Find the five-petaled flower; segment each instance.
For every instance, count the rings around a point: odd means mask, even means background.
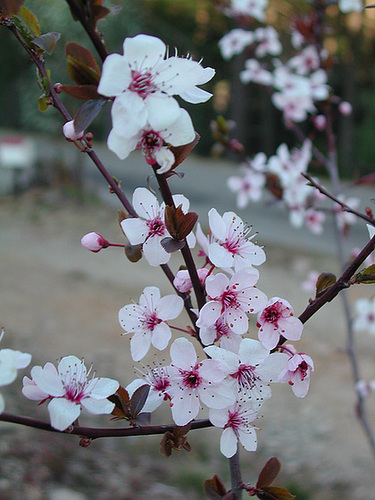
[[[116,392],[119,386],[118,382],[109,378],[98,378],[94,376],[89,380],[91,368],[87,371],[83,360],[71,355],[62,358],[59,362],[57,370],[52,363],[47,363],[44,367],[34,366],[31,371],[32,380],[24,376],[22,392],[26,398],[43,402],[49,399],[48,409],[50,417],[51,426],[58,430],[62,431],[66,429],[77,420],[83,407],[92,414],[110,414],[115,406],[107,398]]]
[[[302,322],[293,315],[293,310],[290,304],[284,299],[277,297],[273,297],[269,301],[265,309],[258,314],[258,321],[257,325],[259,328],[258,335],[259,339],[266,348],[270,350],[276,347],[279,341],[281,335],[287,339],[295,341],[299,340],[301,337],[303,326]]]
[[[157,287],[146,287],[141,295],[139,304],[129,304],[120,309],[119,314],[119,321],[126,334],[133,333],[130,345],[133,360],[138,361],[142,359],[148,352],[151,344],[158,349],[162,350],[166,348],[171,337],[171,331],[166,320],[175,319],[181,313],[183,306],[183,301],[178,295],[169,295],[161,298],[160,291]]]

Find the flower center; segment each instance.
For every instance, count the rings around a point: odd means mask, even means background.
[[[275,304],[270,306],[265,309],[262,315],[265,321],[269,323],[277,323],[278,320],[281,316],[279,309],[279,307]]]
[[[156,217],[155,219],[147,220],[146,222],[149,229],[149,232],[148,237],[159,236],[163,236],[165,231],[165,227],[164,223],[160,217]]]
[[[231,428],[235,431],[239,428],[242,423],[242,419],[240,416],[238,411],[236,411],[232,412],[228,411],[228,420],[224,427],[224,429],[229,428]]]
[[[247,365],[241,364],[238,369],[235,373],[230,375],[231,377],[236,379],[239,386],[243,388],[252,389],[256,385],[256,381],[260,379],[255,373],[255,367],[251,365]]]
[[[164,142],[163,138],[158,133],[151,130],[144,133],[140,142],[139,147],[141,148],[142,152],[145,156],[147,163],[153,165],[155,162],[154,154],[155,150],[159,150],[163,146]]]
[[[137,93],[141,98],[145,99],[149,94],[153,93],[157,89],[156,85],[152,81],[152,74],[149,72],[141,73],[136,71],[132,71],[132,81],[129,87],[130,90]]]
[[[201,384],[202,380],[197,369],[195,367],[193,370],[189,371],[183,371],[181,372],[183,376],[183,385],[186,387],[191,388],[195,388],[199,386]]]
[[[222,312],[229,308],[237,308],[239,307],[239,303],[237,297],[237,292],[232,288],[230,289],[226,289],[223,293],[220,298],[222,305]]]
[[[307,376],[308,364],[307,365],[306,361],[302,361],[299,366],[299,370],[302,378],[303,379]]]
[[[156,326],[162,322],[162,320],[157,317],[155,313],[152,313],[152,314],[146,317],[145,322],[146,327],[151,331],[153,331]]]

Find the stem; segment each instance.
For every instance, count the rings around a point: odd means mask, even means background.
[[[241,473],[240,461],[239,457],[239,453],[238,449],[234,456],[229,459],[229,463],[231,480],[231,491],[233,495],[233,500],[241,500],[243,491],[242,485],[243,485]]]
[[[201,309],[205,303],[205,297],[204,290],[203,286],[200,281],[192,254],[185,240],[185,244],[181,251],[183,257],[192,283],[198,304],[198,308]],[[159,165],[155,164],[153,168],[161,193],[163,199],[166,204],[172,207],[176,208],[173,199],[167,180],[166,175],[162,174],[160,176],[157,172]],[[195,326],[195,320],[194,322],[194,328]]]
[[[2,413],[0,416],[0,421],[14,423],[41,430],[57,433],[78,435],[82,437],[87,437],[91,439],[95,439],[105,437],[123,437],[130,436],[153,435],[158,435],[163,434],[168,431],[173,432],[176,426],[177,425],[144,426],[140,427],[114,428],[97,428],[74,426],[68,430],[63,431],[59,431],[53,428],[50,424],[31,418],[13,415],[8,413]],[[208,419],[201,419],[203,420],[192,421],[190,425],[191,430],[213,427],[211,423]]]
[[[103,42],[101,37],[94,27],[90,22],[88,17],[82,8],[76,0],[66,0],[67,3],[72,11],[79,21],[91,40],[102,61],[106,59],[108,53]]]

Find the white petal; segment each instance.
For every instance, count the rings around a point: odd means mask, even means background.
[[[179,94],[181,98],[188,102],[192,104],[196,104],[205,102],[209,100],[212,96],[212,94],[211,93],[197,87],[196,87],[183,92]]]
[[[139,216],[145,219],[153,219],[159,214],[160,210],[159,204],[157,199],[149,190],[145,188],[139,187],[134,191],[132,199],[133,205],[136,212]]]
[[[178,395],[172,399],[172,404],[171,409],[174,422],[179,426],[183,426],[187,424],[197,416],[199,409],[199,400],[198,396],[194,393],[190,395],[187,394],[186,391],[181,391]]]
[[[149,231],[146,221],[136,218],[128,218],[121,221],[121,226],[123,230],[131,245],[136,245],[144,243],[145,240],[148,235]]]
[[[88,411],[93,414],[110,414],[112,411],[115,405],[113,403],[106,399],[101,399],[99,400],[91,398],[86,398],[81,401],[82,406]]]
[[[107,144],[109,149],[113,152],[121,159],[127,158],[130,153],[136,149],[138,142],[140,138],[138,135],[130,138],[128,138],[121,136],[116,133],[115,129],[112,129],[107,139]]]
[[[166,173],[167,172],[171,169],[175,162],[175,157],[171,150],[166,147],[161,147],[161,148],[154,152],[154,158],[156,162],[160,167],[159,169],[158,167],[158,174]]]
[[[165,322],[158,324],[154,329],[152,333],[152,336],[151,341],[153,346],[159,350],[164,350],[167,346],[172,335],[169,327]]]
[[[4,411],[5,405],[5,403],[2,395],[0,393],[0,414]]]
[[[148,312],[154,312],[158,305],[160,301],[161,294],[160,293],[160,289],[157,287],[153,286],[149,286],[144,289],[140,297],[140,302],[139,300],[140,305],[146,307]]]
[[[127,91],[116,97],[111,108],[112,124],[117,134],[126,138],[134,137],[140,130],[144,128],[147,122],[147,111],[144,100],[135,92]]]
[[[124,55],[131,65],[133,69],[144,70],[151,69],[158,63],[162,62],[166,51],[166,47],[163,41],[153,36],[142,34],[140,34],[134,37],[129,37],[124,40],[123,48],[124,50]]]
[[[215,208],[212,208],[208,213],[209,221],[209,225],[212,233],[214,237],[221,241],[224,241],[227,233],[226,226],[224,221]]]
[[[164,139],[173,146],[178,146],[188,144],[192,142],[195,138],[195,133],[193,125],[191,118],[189,114],[186,110],[182,109],[181,108],[179,117],[169,126],[167,131],[163,136]]]
[[[128,64],[125,58],[118,54],[110,54],[104,61],[102,69],[102,75],[97,89],[99,94],[110,97],[119,95],[131,84],[131,72]]]
[[[146,355],[149,350],[151,343],[151,334],[148,332],[138,332],[133,335],[130,344],[131,356],[134,361],[139,361]]]
[[[206,280],[205,284],[207,293],[210,297],[214,298],[220,296],[228,285],[229,281],[228,277],[222,273],[218,273],[217,275],[210,275]]]
[[[169,128],[178,118],[180,114],[180,108],[177,101],[172,97],[164,96],[160,94],[151,94],[143,101],[148,114],[148,121],[152,129],[156,131],[160,131]]]
[[[234,432],[231,428],[225,428],[221,436],[220,443],[220,450],[223,455],[227,458],[230,458],[236,453],[237,449],[237,438]]]
[[[169,295],[162,298],[159,303],[157,307],[158,311],[158,317],[163,320],[174,319],[178,317],[182,310],[184,305],[183,299],[176,295]]]
[[[31,375],[35,383],[36,383],[40,390],[49,395],[54,397],[63,396],[65,393],[61,380],[58,374],[49,371],[44,369],[40,366],[34,366],[31,371]]]
[[[165,264],[169,261],[171,254],[165,251],[160,242],[161,237],[154,236],[147,239],[143,246],[144,255],[151,266],[157,266]]]
[[[208,256],[210,260],[215,266],[223,268],[229,268],[233,266],[234,262],[233,254],[232,254],[222,246],[216,242],[212,242],[214,243],[209,244],[208,251]]]
[[[103,377],[99,378],[93,379],[92,380],[87,388],[87,392],[89,392],[90,397],[96,399],[104,399],[115,393],[119,387],[119,383],[115,380],[108,378]]]
[[[175,340],[171,346],[170,353],[172,364],[181,369],[185,370],[189,370],[195,365],[197,361],[197,357],[194,346],[191,342],[186,339],[182,337]]]
[[[81,412],[80,405],[68,400],[64,398],[54,398],[48,405],[48,409],[50,417],[51,426],[60,431],[67,429],[79,416]]]
[[[255,451],[257,448],[257,438],[256,433],[254,428],[252,428],[248,427],[247,429],[246,427],[246,432],[242,429],[238,429],[239,437],[239,439],[241,443],[247,451]]]

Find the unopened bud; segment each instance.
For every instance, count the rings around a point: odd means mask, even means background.
[[[349,116],[352,112],[352,105],[348,102],[346,101],[342,101],[339,105],[339,107],[338,108],[340,113],[344,116]]]
[[[84,135],[83,134],[82,132],[78,134],[76,133],[73,120],[70,121],[65,123],[63,127],[63,132],[66,139],[70,141],[74,141],[82,139]]]
[[[98,233],[96,232],[91,232],[82,237],[81,242],[82,245],[87,249],[91,251],[96,253],[100,251],[102,248],[106,248],[109,246],[109,242],[102,236]]]
[[[55,83],[54,85],[54,89],[57,94],[60,94],[62,91],[62,84],[60,83]]]
[[[326,117],[323,115],[319,115],[314,118],[314,124],[317,130],[321,131],[325,130],[326,126]]]

